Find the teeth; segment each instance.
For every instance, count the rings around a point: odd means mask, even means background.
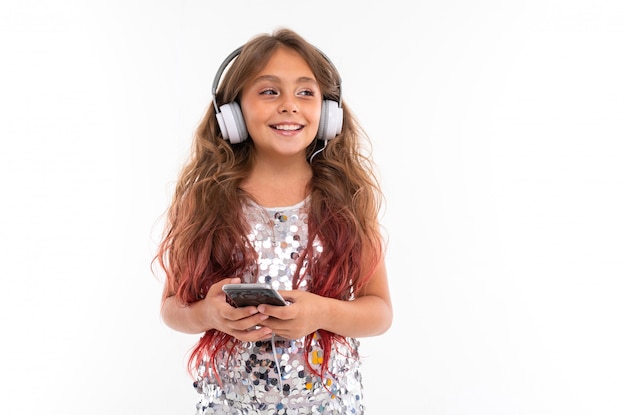
[[[300,126],[298,125],[276,125],[275,128],[279,130],[287,130],[292,131],[300,129]]]

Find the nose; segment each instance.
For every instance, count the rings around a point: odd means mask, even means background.
[[[279,112],[283,113],[287,113],[290,112],[295,113],[299,110],[297,105],[294,99],[290,97],[284,97],[284,98],[281,102],[279,108]]]

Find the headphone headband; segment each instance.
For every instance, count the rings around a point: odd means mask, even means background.
[[[222,63],[219,67],[214,79],[212,86],[212,93],[214,106],[216,110],[216,113],[220,112],[215,99],[218,85],[222,75],[229,63],[233,60],[242,52],[243,46],[240,47],[231,52]]]

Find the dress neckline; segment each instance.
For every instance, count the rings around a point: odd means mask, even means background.
[[[302,208],[309,200],[311,196],[307,196],[302,200],[292,205],[284,206],[268,206],[262,205],[258,203],[253,199],[249,199],[250,204],[256,207],[266,210],[270,211],[291,210]]]

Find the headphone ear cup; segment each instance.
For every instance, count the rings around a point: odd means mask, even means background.
[[[322,103],[320,122],[316,138],[322,140],[329,140],[335,137],[341,133],[343,121],[343,109],[340,107],[338,102],[330,100],[324,100]]]
[[[220,112],[216,114],[221,133],[223,138],[233,144],[240,143],[247,139],[248,133],[240,106],[236,101],[231,103],[220,106]]]

